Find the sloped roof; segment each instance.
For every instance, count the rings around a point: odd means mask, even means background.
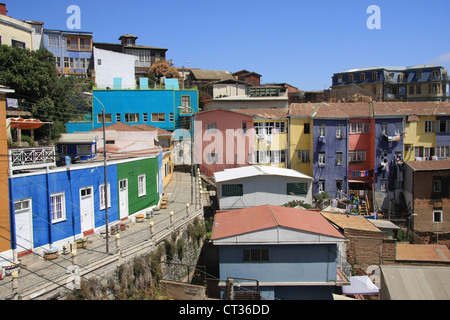
[[[105,126],[105,130],[124,131],[130,132],[139,131],[158,131],[158,135],[171,134],[173,134],[171,132],[155,127],[145,124],[139,124],[131,125],[120,122]],[[103,128],[102,127],[89,131],[92,132],[99,132],[103,130]]]
[[[302,179],[313,180],[313,178],[295,170],[275,167],[260,165],[252,165],[254,166],[249,166],[227,169],[223,171],[217,172],[214,173],[215,182],[222,182],[239,179],[256,176],[268,175],[279,176],[283,176],[297,178]]]
[[[282,119],[287,117],[288,112],[288,108],[241,108],[239,109],[231,109],[232,111],[249,114],[252,115],[263,118],[270,119]]]
[[[380,268],[385,285],[382,289],[381,296],[393,300],[450,300],[450,267],[431,267],[411,266],[401,265],[403,266],[388,265],[384,265]]]
[[[383,232],[379,229],[366,218],[362,216],[358,216],[345,214],[335,213],[329,213],[321,212],[322,216],[323,216],[328,220],[333,223],[340,228],[345,229],[352,229],[366,231],[379,232]]]
[[[229,71],[217,70],[211,70],[195,69],[191,69],[191,72],[197,80],[218,80],[235,79]]]
[[[450,170],[450,159],[443,159],[443,160],[421,161],[405,161],[406,165],[410,167],[413,171],[431,171],[446,170]]]
[[[450,250],[445,245],[429,244],[417,244],[401,243],[397,243],[396,252],[396,260],[420,261],[435,262],[448,262],[450,265]]]
[[[318,211],[312,210],[305,210],[272,205],[267,204],[243,209],[220,211],[216,212],[212,234],[212,239],[215,240],[259,231],[279,227],[283,227],[312,233],[325,235],[341,239],[345,238],[323,217],[322,217]]]

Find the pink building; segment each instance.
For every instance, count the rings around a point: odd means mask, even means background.
[[[255,137],[253,123],[253,115],[228,110],[216,109],[198,113],[194,115],[194,127],[195,163],[199,165],[200,171],[208,176],[212,176],[214,172],[222,171],[228,168],[233,168],[250,165],[249,154],[253,154],[253,144]]]

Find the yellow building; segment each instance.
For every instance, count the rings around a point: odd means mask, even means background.
[[[298,171],[304,174],[311,176],[313,175],[313,163],[312,158],[313,152],[312,148],[313,144],[312,142],[313,134],[312,130],[313,128],[313,119],[311,117],[315,109],[314,104],[300,104],[294,103],[290,105],[289,120],[289,158],[290,168]]]
[[[6,94],[15,92],[13,90],[0,86],[0,156],[2,157],[2,161],[0,161],[0,214],[0,261],[4,266],[5,262],[1,259],[8,251],[11,255],[11,245],[10,241],[11,237],[10,230],[9,190],[8,185],[8,165],[7,156],[8,152],[7,143],[6,118]],[[10,261],[13,257],[7,256],[6,258]]]
[[[436,143],[436,136],[435,129],[436,117],[429,115],[411,115],[406,117],[404,144],[404,160],[407,161],[430,159],[434,154]]]
[[[1,44],[11,46],[15,46],[23,48],[33,50],[33,29],[31,24],[21,21],[5,15],[0,15],[0,30]]]

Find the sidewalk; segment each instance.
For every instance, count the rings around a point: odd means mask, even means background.
[[[79,248],[77,252],[76,261],[81,279],[87,279],[93,276],[104,276],[114,270],[118,265],[139,255],[147,252],[166,237],[170,235],[173,230],[177,229],[203,213],[203,208],[195,203],[196,190],[194,190],[194,203],[191,203],[191,178],[189,173],[174,172],[172,180],[165,189],[165,193],[169,198],[167,209],[162,209],[150,219],[144,219],[144,222],[135,222],[134,216],[122,221],[128,227],[120,233],[119,245],[120,249],[120,254],[117,249],[115,235],[109,235],[109,253],[106,253],[106,238],[104,234],[95,233],[87,237],[88,243],[86,248]],[[20,258],[21,267],[18,277],[17,294],[14,299],[20,298],[24,300],[49,298],[57,293],[57,289],[67,284],[75,276],[71,271],[75,270],[71,254],[59,254],[58,258],[51,260],[44,260],[42,256],[35,253],[31,253]],[[12,275],[0,280],[0,300],[13,298],[13,288]],[[190,203],[189,215],[186,213],[186,203]],[[174,212],[172,225],[170,219],[170,211]],[[154,224],[152,234],[150,224],[152,220]]]

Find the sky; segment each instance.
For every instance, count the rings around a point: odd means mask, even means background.
[[[313,91],[329,88],[334,73],[356,68],[383,66],[408,66],[433,63],[450,70],[450,1],[446,0],[314,0],[170,0],[6,0],[2,0],[6,5],[9,16],[22,20],[42,21],[47,29],[69,30],[67,22],[73,14],[66,9],[73,4],[80,8],[81,31],[93,32],[94,42],[120,43],[118,39],[122,34],[132,34],[138,37],[136,44],[167,48],[166,59],[173,61],[175,67],[186,67],[235,72],[243,69],[261,74],[261,83],[287,83],[302,90]],[[368,9],[372,4],[380,9],[376,12]],[[378,29],[368,27],[368,19],[371,26],[378,24]]]

